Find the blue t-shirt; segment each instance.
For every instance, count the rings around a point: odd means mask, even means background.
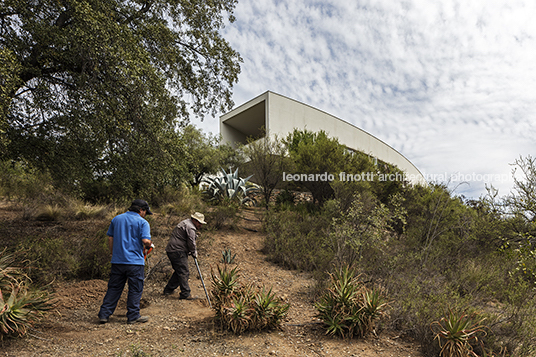
[[[128,211],[113,218],[106,235],[113,237],[113,250],[111,264],[120,264],[145,265],[143,253],[144,245],[141,239],[151,239],[149,223],[136,212]]]

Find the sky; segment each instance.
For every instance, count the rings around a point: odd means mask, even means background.
[[[243,58],[239,80],[233,88],[235,107],[269,90],[312,106],[346,121],[377,137],[401,153],[415,165],[429,182],[447,183],[454,194],[477,199],[486,193],[486,185],[498,189],[500,195],[507,195],[513,187],[512,164],[520,157],[535,156],[536,118],[536,8],[535,0],[350,0],[269,0],[257,1],[239,0],[234,13],[236,21],[226,26],[222,35]],[[219,117],[191,121],[208,133],[219,134]]]

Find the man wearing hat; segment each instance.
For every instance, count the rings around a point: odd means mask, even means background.
[[[197,259],[197,250],[196,246],[197,230],[204,224],[206,224],[204,215],[196,211],[191,217],[180,222],[173,230],[169,241],[166,248],[166,252],[170,261],[174,271],[163,292],[164,296],[172,294],[174,290],[180,287],[179,299],[192,299],[188,280],[189,276],[188,255],[191,255]]]
[[[144,270],[145,262],[143,250],[151,248],[150,224],[145,220],[146,215],[152,215],[148,203],[140,199],[136,199],[132,203],[128,211],[113,218],[107,232],[109,247],[111,255],[111,269],[108,288],[98,315],[100,323],[107,323],[114,311],[120,298],[126,282],[128,281],[127,316],[127,324],[148,322],[148,317],[140,316],[140,302],[144,285]]]

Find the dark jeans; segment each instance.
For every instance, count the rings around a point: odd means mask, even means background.
[[[180,287],[180,293],[179,297],[185,298],[190,296],[191,292],[188,281],[189,277],[188,254],[185,252],[168,252],[167,254],[173,268],[174,272],[171,277],[164,289],[164,294],[169,294],[173,292],[176,288]]]
[[[128,281],[127,314],[127,319],[130,321],[140,318],[140,302],[144,285],[144,265],[112,264],[108,286],[108,288],[99,312],[99,318],[108,318],[112,315],[116,308],[123,291],[126,282]]]

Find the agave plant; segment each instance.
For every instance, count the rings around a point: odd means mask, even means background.
[[[463,312],[459,313],[453,311],[449,309],[448,313],[438,321],[434,321],[431,326],[432,330],[435,334],[434,339],[438,339],[441,348],[440,357],[455,357],[478,356],[473,350],[471,341],[478,342],[478,334],[485,334],[485,327],[482,323],[484,319],[480,319],[475,322],[476,315],[469,315]]]
[[[201,182],[208,185],[203,192],[208,196],[210,200],[217,201],[221,201],[225,199],[228,199],[232,201],[238,201],[242,204],[249,202],[255,203],[254,199],[248,196],[252,193],[259,191],[259,186],[248,181],[253,176],[251,175],[246,178],[240,178],[238,175],[238,168],[233,173],[230,168],[228,173],[223,169],[221,169],[221,175],[211,178],[206,176]]]

